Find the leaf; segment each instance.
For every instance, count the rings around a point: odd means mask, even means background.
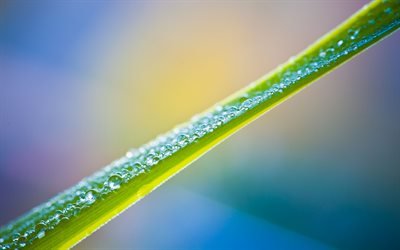
[[[47,249],[52,248],[68,248],[73,246],[136,202],[229,136],[302,89],[315,80],[393,32],[400,26],[400,0],[374,1],[297,56],[267,75],[219,103],[205,112],[194,117],[188,122],[157,138],[133,152],[129,152],[123,157],[42,205],[35,208],[25,215],[0,230],[0,249],[31,248]]]

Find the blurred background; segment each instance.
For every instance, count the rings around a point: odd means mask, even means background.
[[[303,49],[364,5],[367,1],[80,1],[3,1],[0,5],[0,223],[3,225],[119,157],[132,147],[137,147],[258,78]],[[400,248],[400,92],[399,49],[400,33],[396,33],[278,107],[222,144],[77,246],[76,249],[255,249]]]

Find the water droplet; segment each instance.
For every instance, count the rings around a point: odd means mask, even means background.
[[[187,135],[183,134],[179,135],[177,138],[177,142],[180,147],[183,147],[187,145],[189,141],[189,139]]]
[[[213,130],[209,123],[205,124],[202,124],[200,128],[206,133],[209,133],[213,131]]]
[[[320,57],[325,57],[326,56],[326,52],[325,51],[321,51],[319,54]]]
[[[384,11],[386,14],[390,14],[392,11],[393,10],[389,7],[384,10]]]
[[[71,204],[68,204],[66,207],[67,210],[71,210],[75,209],[75,206]]]
[[[120,186],[122,182],[122,178],[120,176],[116,175],[112,175],[108,180],[108,186],[113,190],[120,188]]]
[[[89,190],[85,195],[85,199],[86,203],[91,204],[95,202],[98,197],[98,192],[94,190]]]
[[[133,171],[137,170],[138,169],[144,169],[145,168],[144,165],[139,162],[135,162],[133,165]]]
[[[157,164],[160,159],[154,154],[149,154],[146,159],[146,165],[150,167],[156,164]]]
[[[32,240],[35,236],[35,232],[34,228],[27,230],[24,235],[26,237],[27,241],[28,241]]]
[[[13,241],[15,242],[19,240],[20,236],[20,234],[19,233],[15,233],[13,236]]]
[[[64,214],[62,210],[57,210],[54,215],[53,218],[53,219],[57,221],[61,218],[60,217],[64,216]]]
[[[212,125],[213,128],[215,129],[222,125],[223,123],[223,118],[221,119],[217,117],[213,122]]]
[[[69,217],[61,217],[59,221],[59,224],[63,223],[69,220]]]
[[[162,147],[160,151],[162,152],[160,153],[164,156],[162,157],[167,157],[171,155],[173,152],[173,148],[170,144],[166,144],[166,145]]]
[[[195,141],[201,137],[198,133],[194,132],[191,136],[191,140],[194,141]]]
[[[130,164],[128,164],[124,166],[124,170],[131,171],[133,170],[133,166]]]
[[[132,176],[132,172],[133,168],[132,167],[128,169],[126,168],[122,169],[121,172],[121,177],[126,180],[129,180]]]
[[[337,44],[339,46],[343,45],[344,41],[343,43],[343,40],[339,40]]]
[[[37,237],[38,239],[39,237],[39,239],[44,237],[45,236],[45,232],[47,228],[45,224],[43,223],[38,223],[35,227],[35,229],[34,229],[36,233]]]
[[[133,149],[131,150],[126,153],[126,157],[128,158],[132,158],[134,155],[135,149]]]
[[[40,231],[37,235],[37,239],[38,237],[39,239],[44,237],[45,235],[45,231],[44,230]]]
[[[355,40],[357,36],[358,35],[360,30],[356,29],[358,30],[349,30],[350,39],[353,40]]]
[[[135,168],[132,170],[132,174],[135,176],[136,176],[144,172],[144,169],[142,168]]]
[[[245,101],[241,104],[240,109],[240,110],[245,111],[251,108],[253,103],[251,99],[249,99]]]
[[[18,245],[21,247],[25,247],[27,243],[27,238],[25,236],[21,236],[18,240]]]

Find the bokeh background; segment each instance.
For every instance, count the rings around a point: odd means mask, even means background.
[[[137,147],[256,79],[297,53],[362,7],[367,1],[88,1],[3,1],[0,5],[0,223],[3,225],[122,155],[130,148]],[[400,33],[397,33],[333,72],[238,133],[80,244],[76,249],[258,249],[393,248],[400,248],[400,73],[398,61],[400,54]]]

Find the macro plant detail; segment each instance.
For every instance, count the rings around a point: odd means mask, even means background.
[[[8,225],[0,229],[0,249],[41,248],[68,248],[73,246],[146,195],[216,145],[235,132],[308,85],[315,80],[393,32],[400,27],[400,0],[379,1],[372,2],[338,27],[301,53],[262,78],[217,104],[203,113],[192,117],[190,121],[179,126],[137,149],[132,149],[124,156],[67,190]]]

